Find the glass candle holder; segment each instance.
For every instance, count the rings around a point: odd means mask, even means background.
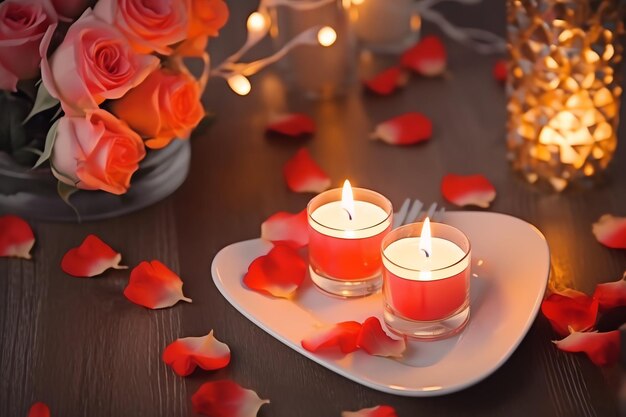
[[[510,58],[509,75],[507,81],[508,109],[508,144],[513,167],[521,172],[531,184],[542,179],[547,181],[557,190],[562,190],[571,182],[594,176],[606,168],[616,150],[621,90],[618,67],[622,57],[621,36],[624,32],[620,2],[609,0],[508,0],[508,43]]]
[[[338,188],[324,192],[313,198],[307,206],[309,233],[309,265],[311,278],[317,287],[329,294],[344,297],[356,297],[369,295],[379,290],[382,284],[381,272],[382,266],[380,246],[385,235],[391,230],[393,209],[390,201],[380,194],[370,190],[358,188],[353,188],[354,200],[354,216],[350,219],[348,213],[341,207],[342,189]]]
[[[344,0],[332,0],[320,6],[303,10],[286,6],[273,6],[269,9],[272,16],[272,26],[270,31],[276,50],[283,47],[305,30],[315,26],[332,28],[336,34],[336,38],[330,46],[313,45],[304,45],[292,50],[280,62],[286,80],[290,89],[312,99],[328,99],[345,94],[349,86],[355,82],[355,65],[356,57],[355,40],[349,25],[348,14],[348,6]],[[303,5],[307,2],[302,0]]]
[[[421,339],[442,339],[456,334],[462,330],[469,320],[470,310],[469,300],[471,249],[469,240],[461,231],[449,225],[434,223],[430,224],[432,248],[429,253],[421,250],[423,223],[414,223],[395,229],[384,238],[382,245],[383,271],[384,319],[389,329],[395,333],[405,336]]]
[[[400,53],[412,46],[419,40],[421,25],[421,19],[417,9],[415,0],[351,0],[350,18],[356,36],[361,46],[373,52],[386,53]]]

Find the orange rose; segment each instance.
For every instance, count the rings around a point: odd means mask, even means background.
[[[70,117],[66,116],[60,119],[51,158],[52,172],[60,181],[87,190],[101,190],[118,195],[123,194],[129,189],[131,176],[139,168],[139,162],[145,157],[145,149],[141,138],[122,121],[106,111],[99,109],[89,113],[84,117]]]
[[[223,0],[191,0],[191,8],[188,34],[188,38],[194,38],[198,36],[210,36],[214,37],[218,35],[218,31],[226,24],[229,16],[229,9]]]
[[[94,9],[95,15],[106,22],[115,26],[123,32],[138,53],[150,53],[154,51],[164,55],[169,55],[173,52],[169,46],[184,40],[187,34],[187,29],[189,25],[189,14],[188,1],[176,0],[99,0]]]
[[[145,144],[151,149],[158,149],[166,146],[175,138],[186,139],[204,116],[204,111],[200,101],[200,90],[196,81],[188,75],[173,73],[167,70],[159,69],[154,72],[141,84],[129,92],[122,98],[112,103],[112,112],[128,123],[130,127],[148,139]]]

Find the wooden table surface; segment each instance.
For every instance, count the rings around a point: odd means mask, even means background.
[[[339,417],[341,412],[385,403],[396,407],[399,417],[479,415],[490,416],[616,416],[620,371],[598,369],[582,355],[563,354],[549,342],[556,337],[540,313],[525,339],[507,362],[484,381],[455,394],[429,398],[407,398],[380,393],[347,380],[296,353],[248,321],[221,296],[211,280],[210,267],[214,255],[227,244],[259,236],[260,222],[278,210],[301,211],[311,196],[288,192],[282,177],[282,165],[304,144],[337,185],[346,177],[358,185],[382,191],[398,206],[407,196],[443,203],[439,188],[441,177],[448,172],[485,174],[495,185],[499,194],[490,210],[514,215],[537,226],[548,237],[552,258],[552,282],[591,293],[597,283],[617,280],[626,268],[626,251],[608,250],[595,241],[590,225],[605,213],[626,214],[626,145],[619,146],[606,183],[590,190],[573,189],[557,195],[526,184],[511,170],[505,157],[505,97],[503,88],[492,79],[491,70],[496,57],[484,57],[448,41],[450,75],[442,79],[412,79],[406,89],[390,97],[373,97],[354,88],[341,100],[312,102],[286,90],[280,70],[269,70],[253,78],[253,92],[245,98],[234,95],[221,80],[212,80],[205,96],[206,107],[217,114],[214,125],[194,138],[190,177],[176,194],[149,208],[121,218],[87,224],[57,224],[32,221],[37,238],[33,261],[0,259],[0,416],[25,416],[33,401],[49,403],[53,417],[86,416],[173,417],[194,415],[189,398],[204,381],[229,378],[271,400],[258,415],[264,417]],[[110,271],[98,279],[75,279],[64,274],[59,267],[61,256],[89,233],[95,233],[123,253],[125,262],[132,266],[143,260],[159,259],[181,275],[186,293],[194,302],[155,312],[130,303],[121,293],[128,280],[128,271]],[[178,337],[203,335],[212,330],[233,349],[233,360],[227,368],[216,372],[198,371],[186,378],[177,377],[160,359],[165,346]],[[432,118],[436,130],[430,143],[401,149],[368,140],[374,124],[408,110],[420,111]],[[317,121],[318,131],[308,140],[268,138],[263,131],[271,113],[298,111],[310,114]],[[215,62],[243,42],[242,21],[254,8],[254,1],[231,1],[232,20],[214,45]],[[503,28],[504,8],[495,0],[462,15],[461,22]]]

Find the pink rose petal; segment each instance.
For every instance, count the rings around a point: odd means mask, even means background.
[[[375,317],[369,317],[363,324],[357,340],[357,345],[371,355],[387,357],[401,357],[406,349],[406,343],[405,339],[394,339],[388,336],[383,329],[379,319]]]
[[[357,411],[349,412],[351,411],[346,411],[342,412],[341,417],[397,417],[395,409],[390,406],[384,405],[380,405],[375,407],[362,409]]]
[[[211,417],[255,417],[262,405],[270,403],[270,400],[261,400],[254,391],[243,388],[234,382],[229,380],[222,380],[218,381],[204,383],[192,396],[193,411]]]
[[[312,158],[309,152],[306,148],[301,148],[285,165],[283,171],[286,182],[290,190],[301,193],[319,193],[329,188],[331,181],[327,174],[322,170]]]
[[[403,67],[410,69],[421,75],[431,77],[441,75],[446,69],[447,56],[445,47],[441,41],[437,36],[432,35],[424,37],[414,46],[403,53],[401,57],[401,63]]]
[[[593,224],[592,229],[593,233],[598,241],[609,248],[622,249],[626,249],[626,217],[619,217],[608,214],[604,214],[597,222]]]
[[[339,348],[344,353],[354,352],[358,349],[357,340],[363,326],[359,323],[354,321],[346,321],[327,326],[317,330],[312,334],[301,341],[302,347],[311,352],[318,352],[319,350]]]
[[[625,272],[622,279],[614,282],[598,284],[594,292],[593,297],[599,304],[602,309],[608,309],[617,307],[626,306],[626,272]]]
[[[98,237],[92,234],[86,237],[79,247],[70,249],[62,258],[61,267],[64,272],[75,277],[93,277],[101,274],[110,268],[117,269],[126,269],[129,267],[120,265],[121,258],[121,254],[115,251]]]
[[[308,115],[299,113],[293,113],[289,114],[283,114],[272,119],[267,127],[267,131],[284,135],[295,137],[314,133],[316,128],[315,123]]]
[[[128,284],[124,291],[124,295],[131,301],[139,305],[152,309],[157,309],[170,307],[181,301],[192,303],[191,299],[184,296],[182,290],[183,283],[179,276],[172,271],[159,261],[154,260],[150,262],[145,261],[141,263],[131,271],[130,279]]]
[[[558,293],[554,293],[550,295],[542,302],[541,309],[543,314],[550,322],[553,328],[559,335],[564,336],[570,334],[570,330],[579,331],[585,331],[593,329],[595,327],[598,311],[598,302],[587,295],[581,292],[571,289]]]
[[[479,174],[463,176],[461,175],[449,174],[443,177],[441,187],[441,191],[445,199],[458,206],[465,206],[472,205],[484,208],[488,208],[490,204],[496,197],[496,192],[495,188],[489,180],[484,176]]]
[[[250,264],[247,272],[243,279],[243,283],[252,290],[271,295],[275,297],[286,298],[292,297],[295,292],[304,280],[307,270],[307,264],[300,256],[296,250],[291,247],[283,245],[277,245],[266,255],[258,257]]]
[[[261,238],[270,241],[275,244],[282,244],[296,248],[302,247],[308,245],[308,229],[307,210],[305,209],[296,214],[281,212],[276,213],[263,222],[261,226]]]
[[[367,89],[380,95],[388,95],[394,92],[401,86],[405,85],[407,81],[407,77],[400,67],[392,67],[377,74],[373,77],[367,80],[364,80],[363,83]]]
[[[388,120],[377,125],[371,139],[379,139],[391,145],[410,145],[426,141],[431,138],[433,130],[432,122],[425,115],[415,112],[409,112]]]
[[[571,334],[564,339],[555,342],[556,346],[561,350],[568,352],[584,352],[596,366],[609,366],[617,363],[620,355],[621,342],[619,330],[602,333],[590,332],[575,332]]]
[[[27,417],[50,417],[50,412],[49,408],[46,403],[41,402],[37,402],[32,405],[30,409]]]
[[[195,370],[197,366],[205,370],[214,370],[223,368],[229,364],[231,355],[228,345],[217,340],[213,335],[213,330],[208,335],[199,337],[192,337],[180,338],[167,346],[163,353],[162,359],[167,365],[171,366],[175,373],[181,376],[185,376],[189,375]]]
[[[0,257],[14,257],[27,259],[31,259],[30,252],[35,242],[35,238],[32,230],[29,224],[20,217],[12,215],[0,216]]]

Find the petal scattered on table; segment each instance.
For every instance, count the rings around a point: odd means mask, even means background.
[[[342,412],[341,417],[397,417],[395,409],[390,406],[386,405],[380,405],[375,407],[362,409],[357,411],[346,411]]]
[[[621,343],[619,330],[602,333],[592,332],[575,332],[571,334],[564,339],[554,342],[559,349],[569,352],[585,352],[592,362],[598,366],[609,366],[618,362],[620,354],[620,349]]]
[[[492,183],[484,176],[480,174],[472,175],[466,175],[446,174],[442,180],[441,189],[442,194],[445,199],[454,204],[461,207],[473,205],[483,208],[488,208],[490,204],[496,197],[496,190]]]
[[[409,112],[383,122],[377,125],[371,139],[379,139],[389,144],[396,145],[410,145],[426,141],[431,138],[433,130],[433,125],[429,118],[422,114],[417,112]]]
[[[154,260],[150,262],[144,261],[132,270],[128,286],[124,289],[124,295],[131,301],[142,306],[153,309],[157,309],[170,307],[181,301],[192,302],[192,300],[184,296],[182,290],[183,283],[180,277],[159,261]]]
[[[411,69],[421,75],[431,77],[440,75],[446,70],[447,56],[445,47],[439,37],[432,35],[423,38],[415,45],[403,53],[401,57],[401,63],[403,67]]]
[[[281,298],[290,298],[302,283],[306,276],[307,264],[294,248],[284,245],[277,245],[272,248],[268,254],[258,257],[249,265],[248,270],[243,279],[243,283],[249,288],[255,291]]]
[[[267,127],[267,131],[283,135],[295,137],[314,133],[316,129],[315,122],[307,115],[299,113],[292,113],[290,114],[285,114],[277,116],[271,120]]]
[[[311,352],[316,352],[323,349],[338,348],[344,353],[354,352],[358,349],[357,340],[363,325],[355,321],[346,321],[323,327],[317,330],[312,334],[301,341],[302,347]]]
[[[597,222],[593,224],[592,229],[593,233],[598,241],[609,248],[622,249],[626,249],[626,217],[619,217],[608,214],[604,214]]]
[[[291,191],[303,193],[319,193],[329,188],[331,183],[330,179],[327,175],[312,158],[309,152],[306,148],[302,148],[285,164],[283,172],[287,185]]]
[[[262,405],[269,403],[271,401],[261,399],[254,391],[243,388],[233,381],[227,380],[216,381],[204,383],[192,396],[192,403],[194,412],[203,414],[212,417],[255,417]]]
[[[282,244],[296,248],[302,247],[308,245],[308,229],[307,210],[305,209],[295,215],[287,212],[279,212],[271,216],[261,224],[261,238],[272,242],[276,244]]]
[[[396,339],[392,338],[384,331],[378,317],[369,317],[363,324],[357,340],[357,345],[371,355],[387,357],[401,357],[406,349],[406,343],[405,339]]]
[[[493,76],[495,80],[501,83],[505,83],[507,78],[508,70],[507,65],[507,61],[503,59],[499,59],[501,60],[496,61],[493,68]]]
[[[598,284],[594,292],[593,297],[599,304],[600,308],[604,309],[608,309],[617,307],[626,306],[626,272],[625,272],[622,279],[614,282]]]
[[[32,405],[30,409],[27,417],[50,417],[50,412],[49,408],[46,403],[41,402],[37,402]]]
[[[591,297],[581,292],[572,289],[568,289],[560,293],[554,293],[548,296],[542,303],[541,309],[543,314],[550,322],[553,328],[559,335],[564,336],[570,334],[570,329],[574,331],[585,331],[593,329],[596,323],[598,311],[598,302]]]
[[[79,247],[70,249],[63,257],[61,263],[61,267],[64,272],[75,277],[93,277],[101,274],[110,268],[117,269],[126,269],[129,267],[120,265],[122,255],[115,251],[98,237],[92,234],[86,237]]]
[[[27,259],[31,259],[30,252],[35,242],[35,238],[32,230],[29,224],[20,217],[12,215],[0,216],[0,257],[14,257]]]
[[[402,86],[406,84],[407,80],[407,75],[400,67],[392,67],[381,72],[369,79],[363,81],[364,86],[369,90],[380,95],[388,95],[392,93]]]
[[[231,355],[228,345],[216,339],[211,331],[208,335],[199,337],[192,337],[180,338],[167,346],[163,353],[162,359],[167,365],[171,366],[175,373],[181,376],[185,376],[189,375],[195,370],[197,366],[205,370],[215,370],[223,368],[229,364]]]

